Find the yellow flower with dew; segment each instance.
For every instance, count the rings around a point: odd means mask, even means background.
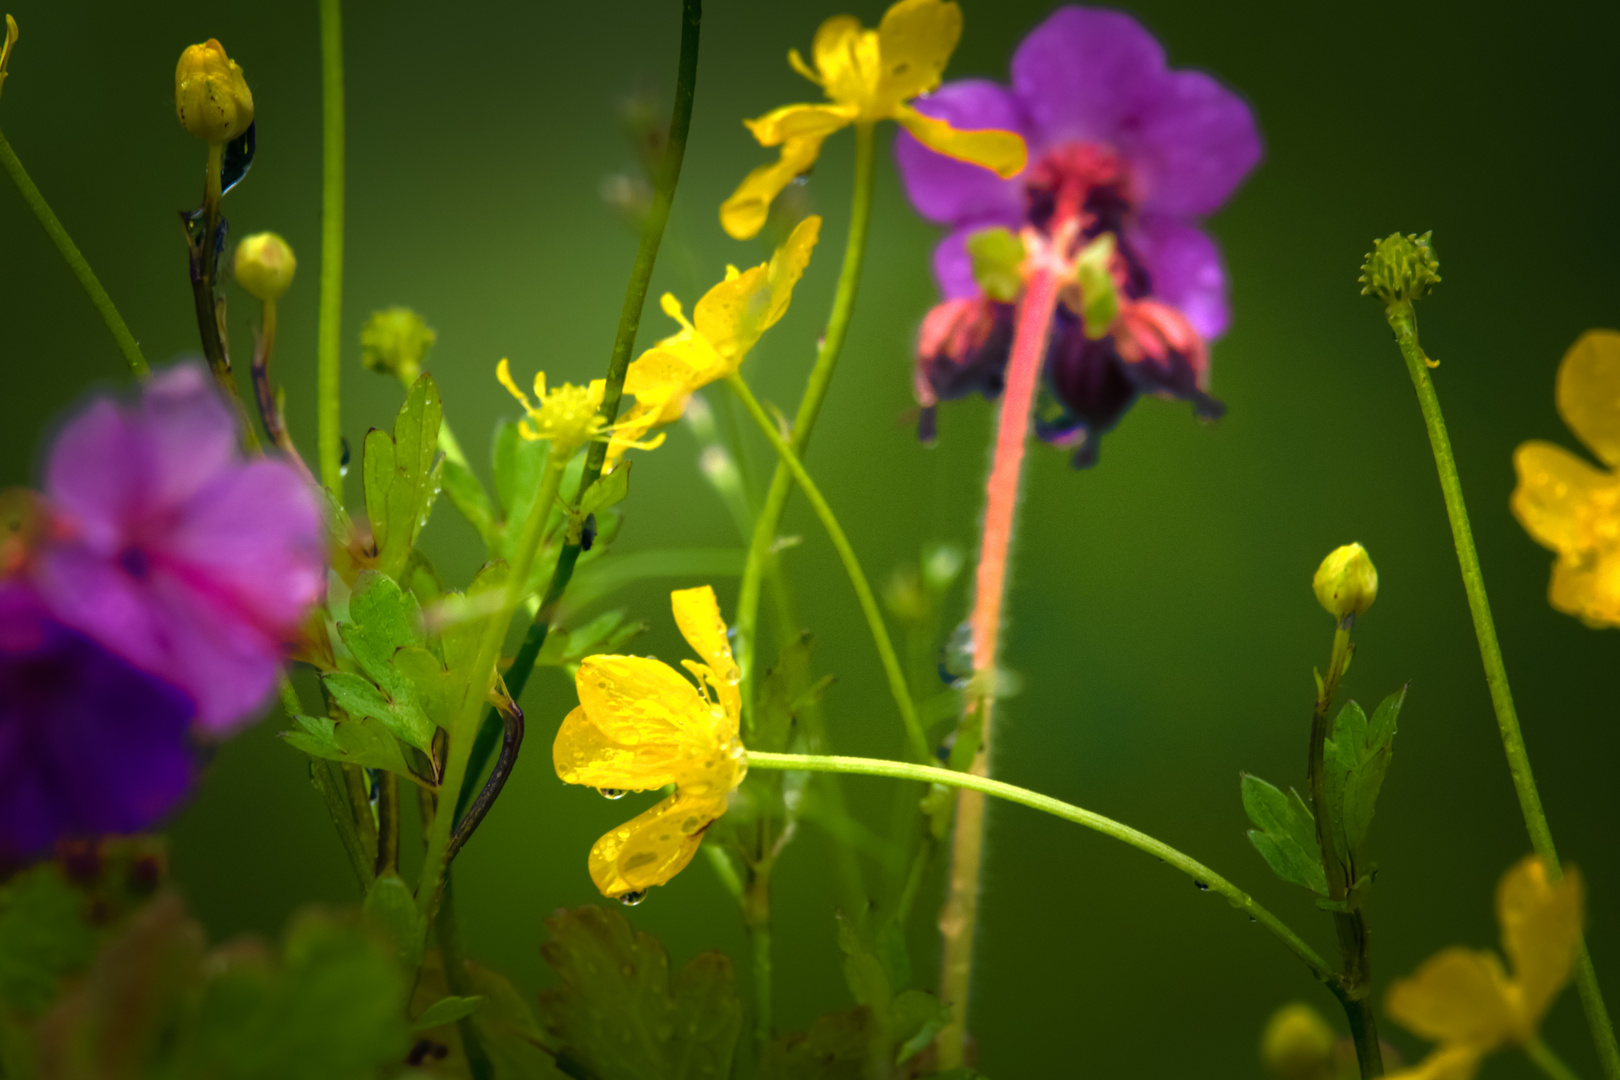
[[[1391,1075],[1390,1080],[1470,1080],[1486,1053],[1511,1045],[1526,1046],[1536,1043],[1540,1023],[1552,1001],[1571,976],[1582,931],[1584,890],[1578,871],[1568,866],[1561,880],[1553,882],[1540,858],[1531,855],[1509,870],[1498,884],[1496,903],[1503,948],[1513,968],[1510,976],[1494,953],[1452,946],[1427,960],[1412,977],[1396,982],[1386,995],[1385,1010],[1390,1017],[1416,1034],[1440,1043],[1434,1052],[1417,1066]]]
[[[1558,553],[1549,590],[1551,606],[1595,627],[1620,627],[1620,332],[1596,330],[1585,333],[1563,357],[1556,380],[1556,402],[1561,416],[1571,430],[1607,468],[1596,468],[1558,445],[1537,441],[1523,443],[1514,454],[1519,482],[1511,498],[1512,511],[1533,539]]]
[[[676,792],[648,811],[602,836],[591,848],[588,863],[592,879],[604,895],[636,903],[649,887],[666,883],[692,860],[706,829],[724,813],[747,768],[746,752],[739,738],[740,675],[713,590],[708,586],[671,592],[672,609],[681,634],[703,660],[682,662],[697,685],[657,659],[602,654],[584,659],[575,677],[580,704],[564,719],[553,746],[555,769],[564,782],[595,787],[608,797],[675,784]]]
[[[240,66],[227,55],[222,45],[213,38],[204,43],[188,46],[177,64],[175,79],[175,99],[178,118],[188,132],[213,144],[229,143],[242,135],[252,125],[254,118],[253,98]]]
[[[819,236],[821,217],[812,215],[802,220],[768,262],[742,272],[728,266],[725,279],[707,292],[696,304],[689,322],[679,301],[671,293],[662,296],[661,309],[680,324],[682,330],[653,346],[628,366],[624,391],[637,401],[624,420],[625,436],[631,439],[653,428],[679,420],[693,391],[735,372],[758,339],[787,312],[794,287],[803,274]]]
[[[13,49],[19,38],[19,32],[17,24],[11,14],[6,14],[5,19],[5,33],[4,38],[0,40],[0,89],[2,89],[7,75],[6,67]]]
[[[628,423],[606,424],[600,414],[606,380],[594,380],[584,388],[568,382],[548,391],[543,371],[535,375],[533,385],[535,400],[531,400],[512,378],[508,359],[503,358],[497,365],[497,379],[523,407],[527,415],[518,425],[519,434],[529,441],[550,440],[553,452],[569,454],[585,443],[605,439],[610,442],[610,450],[621,452],[626,448],[654,449],[663,442],[662,434],[645,442],[624,438],[621,433]]]
[[[961,35],[962,17],[958,4],[941,0],[901,0],[888,9],[876,31],[867,29],[853,16],[835,16],[819,27],[812,45],[813,68],[793,49],[788,60],[795,70],[822,88],[832,104],[798,104],[781,107],[745,124],[763,147],[782,147],[778,162],[754,169],[720,209],[721,224],[732,237],[745,240],[760,232],[774,197],[815,162],[825,138],[845,126],[894,119],[922,143],[942,155],[990,169],[1006,180],[1022,172],[1028,152],[1020,134],[995,129],[963,131],[917,112],[906,102],[937,87],[945,66]]]

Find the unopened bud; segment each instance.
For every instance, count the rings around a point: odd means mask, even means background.
[[[394,374],[407,386],[415,382],[426,354],[436,341],[436,334],[413,310],[403,307],[394,307],[371,314],[361,333],[362,361],[371,370],[386,374]]]
[[[1338,548],[1322,561],[1313,579],[1313,588],[1320,603],[1328,612],[1340,620],[1359,615],[1367,610],[1376,599],[1378,584],[1377,572],[1366,550],[1357,542]]]
[[[292,282],[296,269],[296,259],[290,246],[277,233],[265,232],[243,238],[237,245],[234,262],[234,271],[237,282],[251,295],[262,302],[273,302],[286,292]]]
[[[1367,255],[1358,281],[1363,285],[1361,294],[1371,296],[1386,304],[1420,299],[1442,280],[1438,272],[1438,262],[1431,243],[1432,231],[1421,235],[1392,233],[1389,237],[1375,241],[1374,250]]]
[[[184,51],[176,69],[175,98],[178,117],[188,132],[213,144],[229,143],[240,137],[254,122],[254,107],[252,95],[239,65],[228,57],[222,45],[214,38],[204,43],[190,46]]]
[[[1262,1061],[1268,1072],[1279,1080],[1326,1080],[1333,1075],[1338,1040],[1336,1034],[1316,1010],[1304,1003],[1293,1003],[1278,1010],[1268,1022],[1262,1036],[1261,1051]]]

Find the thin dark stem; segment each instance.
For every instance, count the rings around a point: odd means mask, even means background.
[[[644,222],[607,371],[601,411],[606,426],[617,420],[625,377],[634,349],[642,311],[683,164],[695,94],[702,14],[702,0],[682,0],[681,44],[668,141],[658,173],[653,201]],[[562,549],[544,597],[505,678],[512,700],[519,701],[582,551],[578,538],[570,538]],[[473,787],[488,761],[502,730],[499,714],[493,708],[487,712],[474,744],[465,786],[456,798],[458,819],[473,799]],[[593,443],[588,450],[578,494],[582,494],[600,475],[607,449],[605,443]],[[492,774],[486,783],[498,790],[505,780]]]
[[[400,784],[398,775],[388,771],[379,771],[376,775],[378,845],[376,859],[376,876],[380,877],[386,874],[397,874],[399,865],[400,823]]]
[[[277,447],[313,484],[314,480],[291,438],[286,426],[285,419],[270,373],[270,368],[276,336],[277,312],[275,301],[270,300],[263,303],[262,324],[255,336],[255,345],[251,368],[252,383],[261,423],[270,442]]]
[[[229,354],[225,323],[225,300],[219,293],[217,278],[220,250],[223,245],[227,226],[221,214],[221,174],[223,146],[210,144],[207,166],[204,201],[200,222],[187,212],[180,215],[187,235],[190,277],[202,350],[223,396],[230,402],[237,417],[242,442],[250,451],[260,449],[258,437],[236,383]]]
[[[524,714],[514,701],[509,712],[498,712],[503,721],[503,738],[500,752],[487,783],[467,807],[465,814],[459,817],[448,849],[448,859],[453,860],[470,837],[479,826],[503,788],[515,765],[525,734]],[[463,791],[467,791],[470,785],[464,785]]]

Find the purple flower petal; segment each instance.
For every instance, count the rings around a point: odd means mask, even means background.
[[[148,449],[140,431],[130,423],[117,403],[99,399],[66,425],[55,439],[46,470],[45,487],[56,507],[68,515],[82,540],[98,551],[111,552],[121,546],[122,522],[146,502],[150,469]]]
[[[1141,260],[1150,278],[1153,296],[1180,310],[1195,330],[1208,342],[1222,335],[1230,322],[1224,265],[1217,243],[1204,231],[1179,219],[1163,215],[1147,214],[1127,232],[1126,242]]]
[[[896,162],[909,199],[920,215],[937,223],[952,225],[971,220],[1012,224],[1018,221],[1024,209],[1022,184],[1017,180],[1002,180],[991,170],[943,156],[922,145],[917,139],[902,129],[895,141]],[[947,83],[930,96],[912,103],[920,114],[945,121],[960,130],[999,129],[1025,135],[1026,124],[1014,96],[1002,86],[987,80],[974,79]]]
[[[144,392],[140,407],[142,427],[152,447],[154,469],[161,486],[152,496],[161,503],[178,503],[187,499],[236,459],[236,432],[232,417],[216,390],[212,376],[200,363],[178,365],[155,376]]]
[[[966,240],[971,233],[987,226],[976,223],[949,233],[936,247],[933,258],[933,270],[944,299],[972,298],[980,295],[980,289],[973,274],[972,261],[965,247]]]
[[[1204,215],[1218,209],[1262,158],[1262,144],[1253,114],[1246,102],[1207,73],[1182,70],[1163,76],[1154,99],[1143,110],[1137,128],[1124,147],[1130,162],[1139,205],[1146,210],[1179,215]]]
[[[1069,6],[1058,9],[1023,40],[1012,58],[1011,69],[1013,90],[1026,112],[1036,141],[1046,147],[1066,141],[1093,141],[1115,146],[1145,104],[1151,101],[1165,70],[1165,54],[1156,39],[1132,17],[1115,11]]]

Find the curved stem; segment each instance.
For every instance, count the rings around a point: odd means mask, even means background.
[[[229,402],[236,417],[241,442],[246,450],[256,453],[260,448],[258,437],[240,394],[231,364],[225,314],[225,300],[218,290],[218,267],[227,228],[221,209],[223,144],[210,144],[205,174],[204,202],[200,212],[181,214],[187,237],[190,276],[201,347],[222,396]]]
[[[342,504],[343,494],[342,445],[340,416],[342,271],[343,267],[345,135],[341,0],[320,0],[323,138],[322,229],[317,388],[319,470],[322,483]]]
[[[1232,906],[1266,927],[1322,981],[1331,984],[1335,977],[1326,962],[1302,939],[1253,898],[1202,863],[1155,838],[1105,816],[1021,787],[965,772],[887,760],[837,756],[818,756],[748,751],[749,768],[869,775],[939,784],[1006,800],[1044,812],[1110,837],[1157,858],[1192,878],[1196,884],[1225,898]]]
[[[874,134],[872,124],[856,124],[856,156],[851,218],[840,274],[826,330],[792,425],[791,445],[794,454],[802,458],[842,350],[858,291],[871,213],[875,166]],[[739,664],[743,672],[744,716],[752,724],[758,613],[761,582],[767,563],[774,558],[772,550],[794,479],[784,461],[777,464],[764,505],[755,524],[740,589],[737,613]]]
[[[1430,440],[1498,726],[1521,810],[1534,850],[1556,878],[1562,871],[1529,761],[1499,645],[1448,433],[1425,357],[1418,340],[1415,314],[1409,301],[1391,303],[1385,312],[1416,390]],[[1620,1049],[1584,939],[1579,948],[1577,983],[1585,1014],[1607,1080],[1620,1080]]]
[[[149,375],[149,367],[135,339],[107,293],[23,166],[4,134],[0,132],[0,161],[22,197],[79,283],[114,339],[132,373],[143,378]]]
[[[261,422],[268,438],[313,485],[314,480],[291,438],[287,429],[281,404],[270,376],[270,366],[273,356],[277,325],[277,305],[273,299],[262,303],[262,323],[255,340],[255,346],[251,364],[251,379]]]
[[[727,376],[727,382],[765,435],[781,461],[805,495],[826,530],[852,584],[872,635],[911,747],[919,760],[930,760],[927,742],[915,712],[906,679],[874,596],[855,554],[835,516],[794,452],[782,439],[764,410],[740,376],[734,372]]]
[[[1524,1049],[1527,1056],[1552,1080],[1578,1080],[1576,1074],[1543,1042],[1537,1038],[1524,1045]]]

